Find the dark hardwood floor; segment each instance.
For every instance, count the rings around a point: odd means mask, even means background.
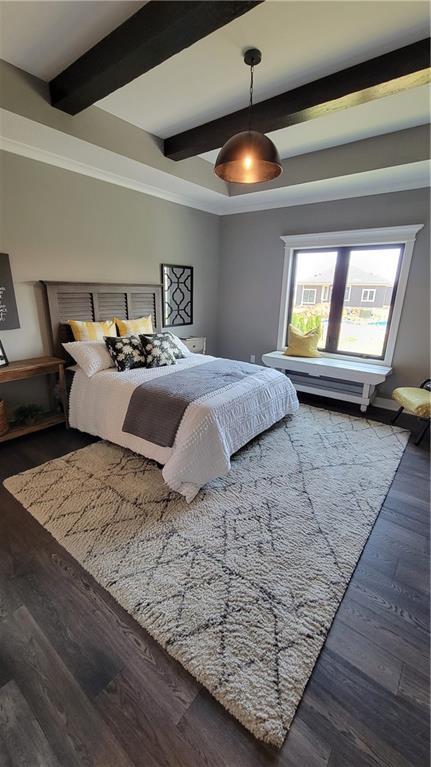
[[[429,763],[429,483],[429,445],[416,446],[410,441],[380,514],[337,615],[283,748],[279,751],[258,742],[144,632],[1,486],[0,498],[0,767],[127,767],[391,767],[426,767]],[[92,438],[60,427],[0,446],[0,479],[90,443]],[[387,421],[392,414],[371,409],[368,416]],[[357,415],[357,408],[337,407]]]

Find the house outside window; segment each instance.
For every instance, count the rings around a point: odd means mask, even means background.
[[[375,301],[376,293],[376,289],[363,289],[362,292],[361,298],[361,302],[366,303],[371,303]]]
[[[360,357],[391,365],[416,234],[423,226],[411,226],[306,235],[293,235],[280,238],[285,242],[285,262],[277,349],[286,347],[288,323],[305,332],[317,327],[320,331],[318,348],[324,356],[352,359]]]

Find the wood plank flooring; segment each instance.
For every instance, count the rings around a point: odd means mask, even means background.
[[[305,767],[428,767],[429,758],[429,454],[427,445],[417,448],[411,440],[313,673],[287,739],[280,752],[257,741],[186,672],[157,645],[32,518],[3,487],[0,492],[0,767]],[[90,443],[93,438],[59,427],[0,447],[0,479]],[[388,421],[390,413],[370,410],[369,416]],[[337,409],[358,413],[341,406]]]

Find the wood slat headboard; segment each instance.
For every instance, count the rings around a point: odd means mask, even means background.
[[[73,319],[95,321],[110,320],[115,316],[121,319],[133,319],[150,314],[152,315],[154,329],[160,332],[162,325],[162,286],[158,284],[147,284],[83,283],[41,281],[46,293],[52,338],[53,352],[56,356],[67,357],[62,343],[74,340],[68,321]]]

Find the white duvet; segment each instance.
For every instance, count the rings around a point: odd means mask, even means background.
[[[294,386],[285,375],[273,369],[256,367],[256,373],[199,399],[187,407],[172,447],[162,447],[121,430],[133,390],[145,381],[183,369],[211,361],[214,357],[192,354],[171,367],[143,368],[120,372],[111,368],[100,372],[89,378],[77,367],[71,388],[69,416],[72,427],[118,444],[163,465],[162,476],[169,487],[185,496],[190,503],[201,487],[214,478],[227,474],[230,469],[230,456],[255,436],[268,428],[287,414],[296,412],[299,406]]]

